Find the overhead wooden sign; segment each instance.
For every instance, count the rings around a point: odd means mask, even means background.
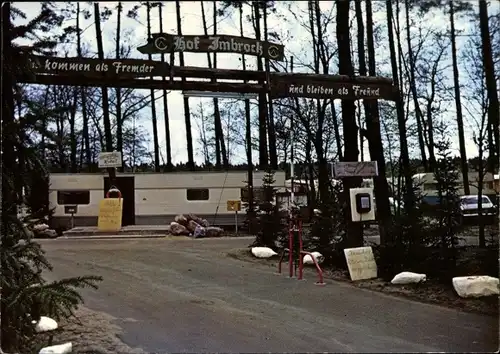
[[[221,82],[185,81],[175,80],[137,79],[128,78],[112,79],[105,80],[101,77],[96,77],[57,75],[40,74],[20,77],[20,82],[36,84],[49,85],[77,86],[96,87],[104,86],[118,88],[153,89],[177,90],[181,91],[198,90],[202,89],[208,92],[224,92],[247,93],[258,93],[263,91],[263,85],[253,84]]]
[[[134,59],[106,59],[102,60],[98,59],[80,58],[76,57],[66,58],[38,56],[32,56],[30,59],[33,70],[37,73],[42,73],[60,75],[97,76],[101,78],[104,76],[109,77],[123,78],[132,77],[170,76],[170,68],[169,64],[157,61],[153,61]]]
[[[137,48],[142,54],[157,54],[175,52],[220,52],[235,53],[258,56],[274,60],[284,61],[284,46],[279,44],[261,41],[252,38],[232,36],[231,35],[199,36],[190,35],[178,36],[166,33],[154,33],[151,37],[147,44]]]
[[[268,75],[263,71],[248,71],[242,70],[171,66],[160,61],[156,61],[133,59],[116,59],[64,58],[41,56],[29,56],[34,75],[29,75],[19,78],[21,82],[53,85],[98,86],[129,88],[159,89],[192,91],[250,93],[270,92],[271,98],[301,97],[323,99],[377,99],[394,100],[399,93],[389,78],[359,77],[352,78],[344,75],[328,75],[297,73],[272,73]],[[189,78],[201,79],[206,81],[194,81]],[[270,85],[261,82],[269,80]],[[220,80],[232,80],[232,82],[225,82]],[[243,82],[233,82],[239,79]],[[251,83],[259,80],[260,83]]]
[[[349,82],[343,82],[335,81],[333,75],[331,81],[305,82],[294,80],[276,80],[271,82],[271,98],[299,97],[323,99],[381,99],[392,100],[397,93],[391,84],[375,82],[366,82],[360,83],[355,81]]]
[[[335,177],[339,178],[352,177],[373,177],[378,176],[378,166],[377,161],[366,161],[364,162],[338,162],[334,164],[334,171]]]

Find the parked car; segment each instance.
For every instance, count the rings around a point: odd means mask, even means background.
[[[392,197],[389,197],[389,203],[391,211],[391,212],[394,216],[396,214],[398,209],[402,209],[404,206],[403,202],[402,201],[400,202]],[[374,196],[373,201],[373,205],[376,211],[376,201]]]
[[[460,211],[462,220],[469,219],[477,218],[479,215],[479,197],[476,195],[468,195],[460,197]],[[497,209],[488,196],[481,196],[482,206],[482,216],[489,218],[494,218],[497,213]]]

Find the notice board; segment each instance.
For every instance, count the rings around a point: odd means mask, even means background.
[[[113,232],[121,230],[122,218],[123,200],[120,198],[106,198],[101,200],[99,205],[98,224],[98,230],[100,231]]]
[[[352,281],[360,280],[377,278],[377,266],[374,257],[373,252],[371,247],[359,247],[355,248],[345,249],[344,252],[350,275]]]

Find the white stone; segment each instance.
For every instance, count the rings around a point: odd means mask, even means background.
[[[45,316],[41,316],[39,321],[36,323],[35,327],[35,331],[39,333],[44,332],[50,331],[54,330],[58,328],[58,325],[56,321],[50,318]]]
[[[260,258],[269,258],[278,254],[270,248],[266,247],[253,247],[251,250],[252,253],[255,257]]]
[[[39,236],[41,237],[56,238],[58,236],[56,231],[52,229],[47,229],[40,232],[39,231]]]
[[[49,226],[47,224],[41,223],[42,224],[37,224],[33,226],[33,229],[37,231],[43,231],[49,229]]]
[[[39,354],[68,354],[72,352],[72,345],[71,341],[66,343],[42,348],[39,352]]]
[[[408,284],[424,282],[426,281],[426,275],[424,274],[415,273],[411,272],[402,272],[398,274],[392,279],[391,284]]]
[[[452,280],[453,286],[455,290],[459,296],[464,298],[473,297],[479,297],[495,295],[499,295],[499,279],[494,277],[488,276],[466,276],[462,277],[454,277]]]
[[[320,252],[314,251],[316,252],[311,252],[311,255],[306,254],[303,258],[303,264],[309,265],[313,265],[314,264],[313,259],[312,257],[315,257],[314,258],[318,264],[320,264],[324,261],[324,257]]]

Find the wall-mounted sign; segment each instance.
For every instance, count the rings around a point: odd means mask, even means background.
[[[367,161],[363,162],[338,162],[334,164],[334,173],[336,178],[351,177],[371,177],[378,176],[378,168],[377,161]]]
[[[122,157],[121,152],[113,151],[115,152],[102,152],[99,154],[98,167],[101,168],[105,168],[122,167]]]
[[[299,97],[325,99],[387,99],[389,100],[394,99],[396,92],[391,84],[374,82],[362,82],[364,83],[334,81],[332,76],[332,81],[312,82],[308,83],[286,80],[286,78],[278,79],[271,81],[271,96],[274,98]]]
[[[157,54],[175,52],[221,52],[234,53],[258,56],[274,60],[280,61],[284,60],[284,46],[279,44],[261,41],[245,37],[240,37],[227,35],[207,36],[197,36],[191,35],[177,36],[165,33],[155,33],[147,44],[137,48],[142,54]]]
[[[78,206],[76,205],[65,205],[64,208],[64,213],[67,214],[77,214]]]

